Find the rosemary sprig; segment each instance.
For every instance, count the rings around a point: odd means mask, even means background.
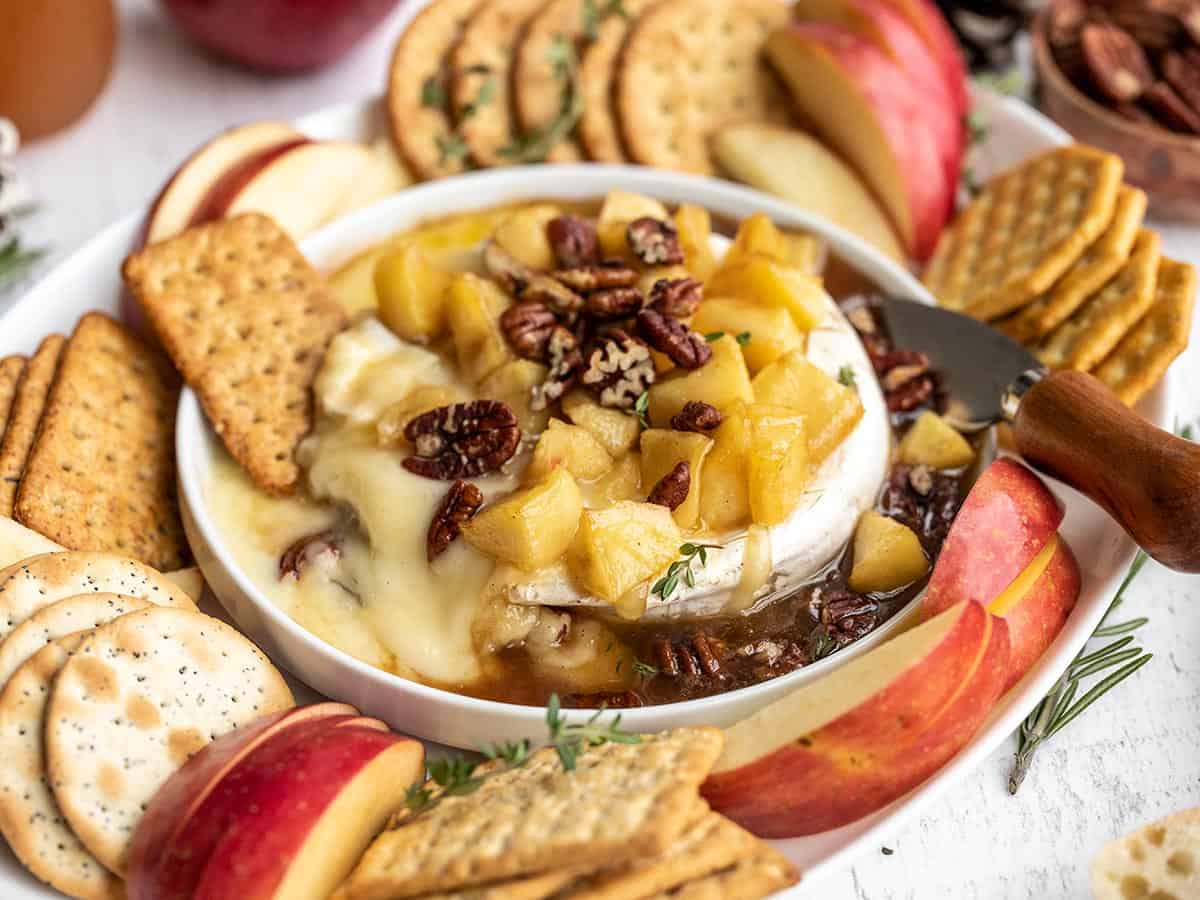
[[[652,588],[651,593],[657,595],[665,602],[676,592],[681,578],[688,587],[695,587],[695,573],[692,566],[697,557],[701,566],[707,565],[707,549],[719,549],[720,545],[708,544],[696,544],[688,542],[681,545],[680,550],[682,558],[674,562],[669,566],[665,575],[656,582]]]
[[[844,364],[839,369],[837,379],[840,384],[852,388],[856,387],[856,378],[854,370],[852,366],[848,364]]]
[[[607,710],[603,704],[583,723],[568,723],[562,715],[557,694],[552,694],[547,705],[546,721],[551,741],[565,770],[569,772],[576,768],[578,756],[588,748],[608,743],[637,744],[641,742],[640,735],[629,733],[620,728],[621,715],[617,714],[607,723],[600,723],[599,718]]]

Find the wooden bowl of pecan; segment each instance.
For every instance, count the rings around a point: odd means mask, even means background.
[[[1033,30],[1034,63],[1038,78],[1037,91],[1040,108],[1081,142],[1115,152],[1125,160],[1127,181],[1147,190],[1155,217],[1200,223],[1200,0],[1107,0],[1089,3],[1082,0],[1052,0],[1037,17]]]

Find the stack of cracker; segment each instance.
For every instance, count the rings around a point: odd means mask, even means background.
[[[692,728],[644,736],[639,744],[611,743],[589,748],[578,757],[576,769],[567,772],[553,747],[539,750],[517,767],[498,760],[477,768],[478,788],[467,795],[432,794],[430,804],[419,811],[401,811],[373,843],[333,900],[393,900],[410,897],[444,900],[640,900],[644,898],[726,898],[748,900],[764,897],[799,880],[791,864],[768,845],[708,808],[697,791],[721,751],[722,733],[716,728]]]
[[[925,283],[942,305],[989,322],[1033,350],[1049,368],[1091,372],[1131,406],[1153,387],[1187,345],[1196,286],[1195,269],[1162,256],[1158,235],[1142,226],[1147,204],[1145,193],[1122,183],[1123,165],[1118,156],[1078,144],[1046,152],[992,179],[943,234],[925,275]]]
[[[110,551],[135,558],[163,570],[180,568],[188,556],[176,495],[173,431],[180,383],[163,358],[120,324],[99,312],[83,316],[69,340],[58,334],[45,338],[30,359],[17,356],[0,361],[0,515],[10,517],[69,549]]]

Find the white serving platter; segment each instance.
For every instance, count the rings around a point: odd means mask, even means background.
[[[1096,627],[1132,558],[1135,547],[1121,530],[1082,496],[1057,483],[1053,486],[1068,509],[1062,531],[1079,556],[1084,581],[1081,598],[1062,632],[1033,670],[999,703],[988,723],[965,749],[930,780],[882,810],[851,825],[815,836],[773,842],[805,871],[802,884],[777,896],[797,898],[822,896],[819,879],[849,865],[857,855],[877,847],[977,766],[1012,734],[1026,714],[1044,696]],[[81,314],[92,309],[119,315],[123,303],[119,265],[135,243],[144,213],[138,212],[108,227],[57,267],[0,318],[0,355],[31,352],[42,337],[52,331],[69,332]],[[975,106],[988,120],[987,138],[975,149],[972,167],[982,180],[1029,155],[1070,140],[1062,130],[1021,102],[985,92],[975,92]],[[301,119],[296,126],[314,138],[364,141],[382,133],[381,106],[377,99],[328,108]],[[4,847],[0,851],[0,898],[7,900],[49,900],[60,895],[33,880]],[[1171,378],[1167,379],[1141,402],[1138,412],[1163,427],[1171,427]]]

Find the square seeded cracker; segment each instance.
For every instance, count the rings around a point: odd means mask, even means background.
[[[57,371],[65,340],[61,335],[50,335],[44,339],[25,367],[17,383],[6,426],[0,445],[0,516],[12,517],[18,486],[26,469],[26,464],[40,424],[48,395]]]
[[[103,551],[131,557],[164,571],[180,568],[189,555],[177,504],[174,441],[174,426],[180,380],[165,359],[110,317],[92,312],[80,320],[65,349],[16,498],[14,519],[71,550]]]
[[[475,774],[489,773],[480,786],[467,796],[436,796],[433,807],[418,813],[404,812],[374,841],[336,896],[350,900],[396,900],[573,867],[613,865],[665,853],[694,818],[699,787],[722,750],[723,738],[718,728],[686,728],[644,737],[639,744],[606,744],[581,753],[575,771],[565,771],[553,747],[540,749],[521,766],[497,772],[497,762],[481,767]]]
[[[290,239],[268,216],[252,213],[191,229],[172,239],[146,247],[125,260],[124,278],[186,382],[197,392],[206,414],[229,451],[260,488],[275,494],[287,494],[297,487],[301,472],[293,456],[297,445],[313,426],[312,384],[331,339],[346,326],[346,317],[321,278]]]

